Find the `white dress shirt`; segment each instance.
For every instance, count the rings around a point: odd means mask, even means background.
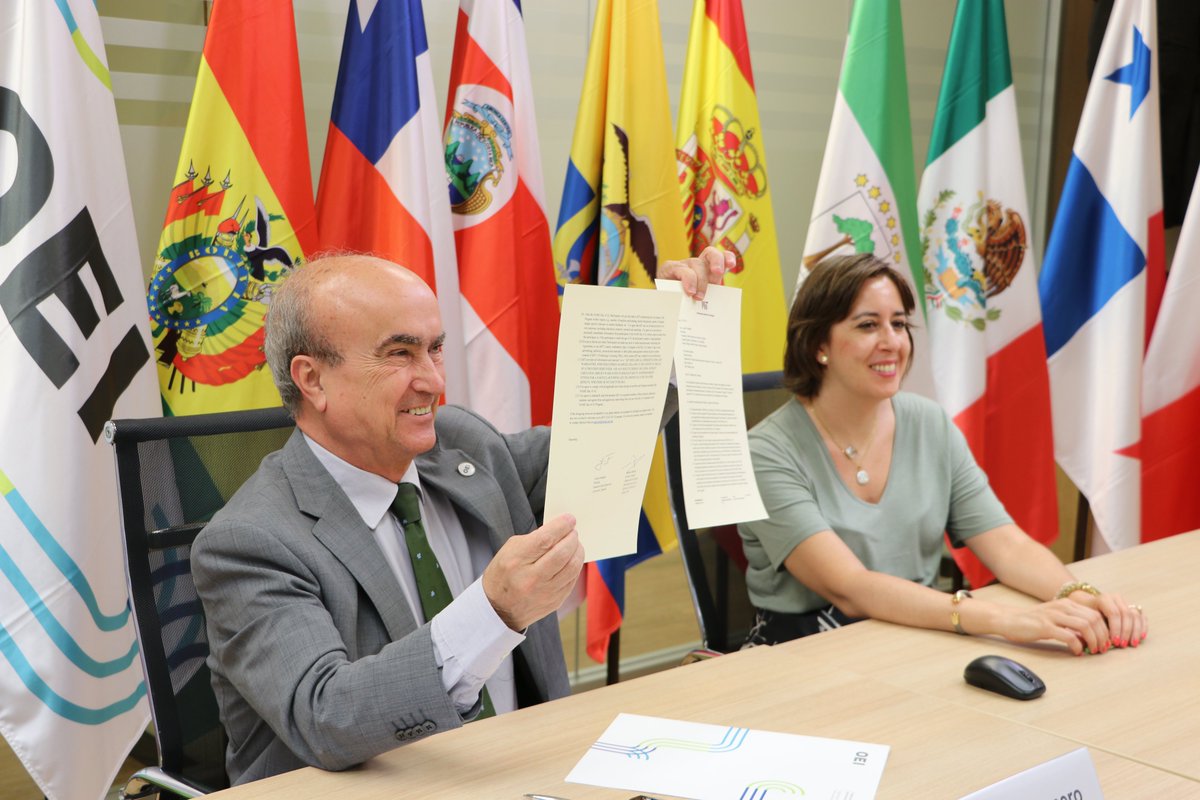
[[[421,484],[415,461],[401,480],[417,485],[423,528],[455,599],[430,623],[433,646],[445,690],[461,714],[467,714],[478,701],[481,688],[485,682],[497,714],[514,710],[517,704],[512,652],[526,637],[513,631],[500,619],[484,593],[480,577],[493,555],[489,541],[469,541],[450,501],[436,492],[427,492]],[[355,467],[305,436],[306,444],[346,494],[374,536],[409,605],[415,619],[425,621],[403,532],[389,509],[398,491],[397,485],[379,475]]]

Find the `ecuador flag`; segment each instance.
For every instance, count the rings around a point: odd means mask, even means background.
[[[292,3],[287,0],[259,0],[253,3],[217,0],[213,7],[176,175],[169,199],[148,296],[164,412],[174,415],[275,406],[280,402],[263,354],[263,324],[274,287],[318,247]]]
[[[553,248],[560,286],[569,282],[652,289],[659,263],[688,256],[686,235],[680,214],[678,180],[675,174],[668,99],[657,7],[655,0],[600,0],[597,9]],[[587,566],[587,650],[592,659],[603,660],[610,634],[620,627],[623,612],[624,570],[675,545],[661,446],[657,447],[652,461],[635,554],[592,563]]]
[[[684,194],[684,216],[693,256],[711,244],[736,254],[736,266],[725,276],[725,284],[743,289],[742,330],[742,363],[744,373],[781,369],[783,359],[786,318],[776,231],[767,176],[766,159],[741,0],[695,0],[680,101],[676,147],[679,181]]]

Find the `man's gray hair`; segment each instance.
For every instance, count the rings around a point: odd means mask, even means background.
[[[291,377],[290,364],[297,355],[305,355],[334,366],[341,363],[342,357],[333,347],[325,333],[313,319],[311,313],[315,284],[319,283],[320,274],[330,267],[321,263],[321,256],[299,267],[276,288],[272,296],[265,324],[264,353],[284,406],[294,414],[298,411],[302,397],[300,390]]]

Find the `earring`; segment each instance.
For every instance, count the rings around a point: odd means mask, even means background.
[[[827,365],[829,361],[828,355],[822,353],[818,357],[818,361],[823,365]]]

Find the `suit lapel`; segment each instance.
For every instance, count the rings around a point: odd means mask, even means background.
[[[459,520],[468,534],[487,536],[494,552],[514,533],[509,510],[501,487],[489,471],[463,451],[455,449],[442,449],[439,444],[416,459],[422,484],[427,484],[447,497],[460,513]]]
[[[417,625],[399,584],[387,563],[372,533],[341,488],[320,463],[297,430],[284,448],[283,468],[295,493],[298,506],[301,511],[317,519],[313,529],[314,536],[341,562],[362,588],[377,610],[391,639],[396,641],[416,629]]]

